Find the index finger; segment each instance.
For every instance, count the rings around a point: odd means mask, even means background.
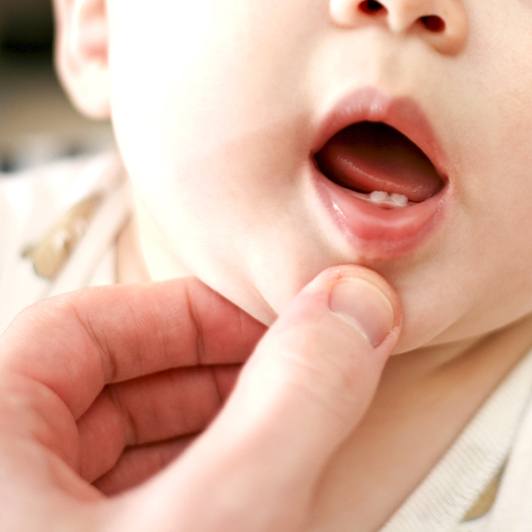
[[[201,365],[234,364],[246,359],[267,328],[194,277],[189,277],[170,281],[138,285],[121,285],[92,288],[59,296],[37,303],[19,315],[0,339],[0,371],[6,371],[40,382],[55,392],[66,404],[75,418],[79,417],[90,405],[106,384],[128,380],[173,368]]]

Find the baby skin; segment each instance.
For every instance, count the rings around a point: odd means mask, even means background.
[[[336,265],[360,265],[379,273],[396,289],[404,312],[402,333],[363,422],[337,452],[322,480],[313,521],[317,530],[375,530],[383,524],[427,474],[489,394],[530,347],[532,339],[532,247],[524,227],[530,218],[532,150],[532,56],[521,51],[532,48],[532,4],[525,1],[471,0],[292,0],[285,2],[203,0],[171,2],[130,3],[125,0],[56,0],[58,71],[76,107],[93,118],[112,119],[118,148],[133,192],[133,218],[119,238],[119,282],[157,281],[193,275],[268,327],[303,287],[321,271]]]

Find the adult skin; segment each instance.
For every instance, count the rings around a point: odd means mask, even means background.
[[[52,530],[125,531],[231,531],[309,530],[312,505],[323,471],[335,451],[360,422],[371,401],[385,363],[399,338],[402,316],[396,293],[379,275],[362,267],[346,266],[325,270],[303,289],[269,329],[193,277],[160,283],[92,288],[40,302],[19,315],[0,340],[0,494],[3,502],[0,529],[21,531]]]

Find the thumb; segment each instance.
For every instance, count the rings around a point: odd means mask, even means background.
[[[227,480],[229,476],[239,476],[238,482],[247,482],[241,470],[246,462],[253,464],[249,482],[264,489],[268,486],[277,491],[284,485],[308,485],[317,477],[334,452],[359,423],[374,395],[384,364],[396,344],[400,330],[401,312],[396,294],[384,279],[374,272],[356,265],[330,268],[320,274],[298,294],[263,337],[241,372],[234,390],[222,411],[208,429],[185,454],[180,464],[182,473],[190,464],[192,476],[198,462],[204,469]]]
[[[360,422],[374,395],[385,363],[397,342],[400,330],[401,313],[397,295],[383,278],[368,269],[353,266],[332,268],[323,272],[301,291],[263,337],[242,371],[234,391],[221,414],[212,427],[212,435],[219,441],[227,441],[233,451],[242,456],[248,453],[258,456],[263,464],[275,464],[285,481],[305,482],[318,475],[333,453]],[[278,482],[269,467],[264,471],[272,483]]]

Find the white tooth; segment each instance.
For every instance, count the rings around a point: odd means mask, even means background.
[[[382,202],[387,200],[388,198],[388,193],[383,191],[373,191],[369,196],[370,200],[374,203],[382,203]]]
[[[390,195],[391,202],[400,207],[404,207],[408,205],[408,198],[404,195],[395,193]]]

